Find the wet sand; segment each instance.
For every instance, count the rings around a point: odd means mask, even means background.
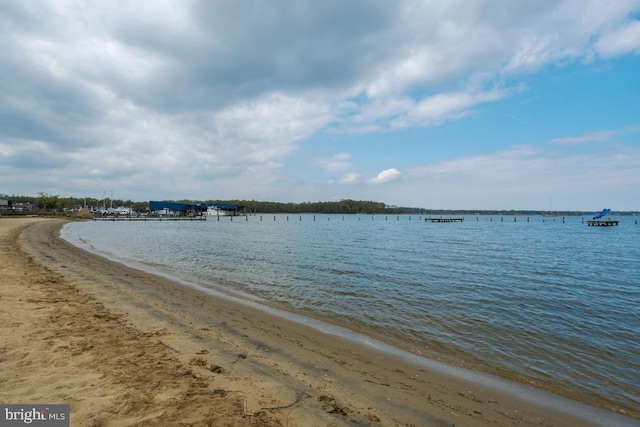
[[[504,382],[462,371],[449,373],[332,335],[214,295],[92,255],[58,238],[62,221],[53,220],[0,218],[0,403],[70,403],[72,426],[180,425],[249,426],[513,426],[540,425],[545,426],[640,425],[637,421],[542,393],[518,385],[504,388]]]

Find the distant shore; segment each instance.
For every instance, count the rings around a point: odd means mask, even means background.
[[[307,214],[330,215],[409,215],[435,216],[444,215],[469,216],[531,216],[560,217],[565,216],[570,217],[581,216],[587,219],[599,213],[594,211],[556,211],[552,212],[548,211],[526,210],[469,210],[465,209],[459,210],[437,209],[411,209],[405,208],[405,210],[399,209],[393,209],[368,212],[361,212],[325,211],[327,212],[305,211],[272,210],[249,212],[250,215],[287,214],[294,215]],[[41,210],[0,212],[0,218],[23,217],[55,217],[73,219],[90,219],[94,216],[86,211],[89,215],[80,212],[69,213],[62,210],[50,209],[39,209]],[[609,215],[616,216],[640,216],[640,211],[611,211]]]
[[[241,304],[207,295],[175,282],[115,263],[82,251],[57,237],[63,221],[34,218],[0,219],[0,270],[3,278],[0,294],[3,309],[0,313],[0,383],[0,401],[4,403],[70,403],[72,425],[204,425],[317,426],[332,425],[414,425],[418,426],[535,425],[577,426],[594,425],[640,425],[637,421],[594,409],[591,417],[533,402],[526,396],[503,391],[490,384],[447,375],[375,350]]]

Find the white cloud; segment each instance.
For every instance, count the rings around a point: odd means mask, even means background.
[[[611,149],[604,147],[594,152],[577,154],[571,151],[553,151],[526,145],[520,145],[490,154],[462,157],[430,164],[407,171],[404,181],[409,183],[404,191],[419,191],[423,206],[455,207],[469,209],[538,209],[549,206],[549,200],[553,198],[556,209],[589,209],[584,204],[585,199],[592,202],[595,209],[602,204],[616,204],[619,209],[629,209],[634,204],[627,198],[639,196],[640,174],[640,149],[633,147]]]
[[[575,145],[594,142],[605,142],[611,140],[611,138],[620,133],[620,131],[597,131],[578,136],[573,136],[556,138],[551,141],[555,143],[562,144]]]
[[[458,119],[472,113],[470,108],[484,103],[497,101],[508,95],[509,91],[505,90],[497,90],[479,91],[472,90],[456,92],[444,92],[417,100],[407,97],[392,99],[386,99],[382,101],[375,100],[360,107],[358,113],[349,118],[342,130],[350,132],[368,132],[401,129],[414,126],[430,126],[440,124],[448,120]]]
[[[348,169],[351,165],[350,161],[351,155],[348,153],[336,153],[333,157],[329,158],[319,159],[316,163],[325,170],[329,172],[333,172]]]
[[[539,36],[537,35],[529,37],[522,38],[520,45],[511,57],[505,69],[510,72],[516,72],[534,70],[549,61],[554,52],[552,46],[558,42],[558,35],[553,36],[547,35]]]
[[[448,118],[463,116],[468,111],[470,107],[483,103],[495,101],[505,96],[505,92],[493,90],[491,91],[477,93],[473,92],[443,93],[429,97],[417,103],[408,115],[420,123],[425,124],[434,124],[442,122]]]
[[[610,33],[605,35],[596,42],[595,49],[602,57],[611,57],[618,56],[630,53],[640,54],[640,21],[636,20],[616,29]]]
[[[402,176],[401,172],[394,168],[390,168],[382,171],[376,176],[372,178],[370,182],[375,184],[379,184],[391,182],[398,180]]]
[[[294,142],[300,140],[313,134],[330,120],[331,115],[326,105],[314,103],[301,98],[294,98],[279,94],[269,94],[269,95],[250,102],[244,102],[211,115],[214,125],[210,130],[219,143],[230,145],[237,154],[243,147],[246,151],[246,156],[256,161],[264,161],[283,156],[295,149]],[[197,125],[208,127],[206,122]]]
[[[334,181],[334,180],[329,181],[330,184],[336,183],[341,184],[353,184],[360,183],[362,180],[361,175],[357,173],[353,172],[352,173],[348,173],[342,176],[338,181]]]

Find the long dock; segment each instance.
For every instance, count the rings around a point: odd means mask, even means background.
[[[453,218],[449,217],[451,218],[425,218],[425,222],[440,223],[442,223],[463,222],[465,218]]]
[[[94,218],[94,221],[114,221],[112,222],[121,221],[144,221],[142,222],[151,221],[206,221],[206,216],[202,216],[186,217],[177,216],[173,217],[169,216],[148,217],[148,216],[131,217],[123,216],[112,216],[110,217],[98,217]]]
[[[619,222],[618,220],[588,220],[587,223],[588,226],[618,226]]]

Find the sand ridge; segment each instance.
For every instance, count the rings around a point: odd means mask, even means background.
[[[204,294],[186,286],[87,253],[57,237],[61,221],[0,219],[1,301],[0,324],[0,402],[30,402],[71,403],[72,426],[166,425],[319,426],[361,425],[387,426],[563,425],[590,425],[585,421],[459,380],[451,379],[308,328],[235,303]]]

